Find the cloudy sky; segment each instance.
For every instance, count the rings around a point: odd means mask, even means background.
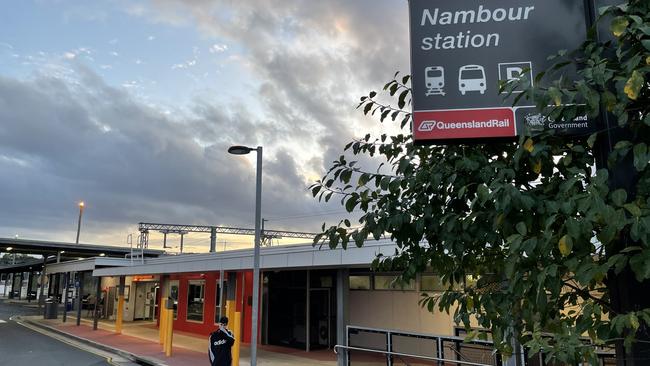
[[[78,200],[86,201],[81,241],[124,245],[128,233],[135,233],[139,221],[253,227],[255,158],[232,156],[225,152],[230,144],[264,145],[263,216],[268,219],[267,228],[316,232],[323,221],[336,222],[344,214],[341,205],[317,203],[306,188],[323,174],[348,141],[378,127],[354,108],[360,96],[383,85],[397,70],[408,72],[408,17],[406,0],[93,0],[23,0],[4,3],[0,20],[0,236],[74,241]],[[189,236],[185,240],[191,251],[205,251],[210,240],[204,236]],[[250,237],[219,237],[219,244],[234,247],[251,243]],[[159,245],[159,236],[152,237],[152,244]]]

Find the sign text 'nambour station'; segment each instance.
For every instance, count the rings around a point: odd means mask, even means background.
[[[485,1],[479,4],[474,0],[410,0],[411,64],[413,103],[413,132],[415,141],[422,143],[443,140],[515,137],[526,128],[533,130],[552,129],[564,134],[584,134],[594,129],[593,122],[581,115],[570,121],[550,121],[532,105],[512,106],[514,97],[523,91],[515,89],[510,97],[499,92],[499,82],[525,78],[532,82],[536,74],[552,66],[549,56],[561,50],[576,49],[587,36],[586,13],[583,1],[567,0],[513,0]]]

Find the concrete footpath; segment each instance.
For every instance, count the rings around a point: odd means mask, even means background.
[[[20,317],[23,322],[72,339],[77,342],[85,343],[89,347],[102,349],[106,351],[115,353],[138,364],[176,366],[209,364],[207,352],[207,339],[183,332],[175,331],[173,341],[174,345],[171,357],[166,357],[159,342],[158,330],[154,323],[144,322],[125,323],[121,335],[115,334],[113,322],[101,321],[97,330],[93,331],[92,322],[83,318],[80,326],[76,326],[76,314],[68,313],[68,321],[64,324],[61,319],[46,320],[41,316],[32,316]],[[258,365],[262,366],[301,365],[336,366],[336,359],[332,350],[308,352],[283,347],[261,346],[258,349]],[[250,365],[249,348],[242,345],[241,352],[240,366]]]

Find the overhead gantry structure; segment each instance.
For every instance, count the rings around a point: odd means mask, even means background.
[[[198,233],[210,233],[210,252],[216,252],[216,241],[217,233],[221,234],[242,235],[255,235],[255,229],[218,226],[190,225],[171,224],[149,223],[140,223],[139,224],[140,237],[138,245],[139,248],[148,248],[149,232],[154,231],[164,234],[163,247],[166,247],[166,236],[171,233],[181,235],[181,245],[180,249],[182,253],[184,235],[191,232]],[[270,246],[273,239],[290,238],[296,238],[312,240],[318,234],[306,232],[271,230],[262,229],[261,236],[261,245]]]

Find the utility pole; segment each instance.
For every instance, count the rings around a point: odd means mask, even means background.
[[[82,201],[78,203],[79,209],[78,223],[76,239],[75,243],[78,244],[79,242],[80,233],[80,229],[82,217],[83,212],[85,204],[84,201]]]

